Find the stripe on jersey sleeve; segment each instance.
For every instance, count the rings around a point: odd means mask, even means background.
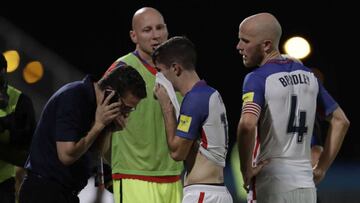
[[[242,114],[249,113],[253,114],[258,117],[260,116],[261,108],[259,105],[253,102],[247,102],[245,103],[244,104],[242,110]]]

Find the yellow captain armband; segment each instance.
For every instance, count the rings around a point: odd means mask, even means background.
[[[242,101],[243,99],[243,103],[249,102],[253,102],[254,100],[254,92],[249,92],[244,94],[243,93]]]

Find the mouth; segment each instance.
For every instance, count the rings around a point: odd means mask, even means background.
[[[152,44],[151,46],[154,51],[160,44],[161,43],[159,43],[155,44]]]

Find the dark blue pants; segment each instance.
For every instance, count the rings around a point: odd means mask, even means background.
[[[10,178],[0,183],[0,202],[3,203],[15,203],[15,180],[14,178]]]
[[[28,173],[23,182],[21,186],[19,197],[19,203],[75,203],[79,203],[79,199],[77,196],[77,192],[75,192],[64,189],[64,187],[58,183],[54,182],[55,181],[48,180],[32,173]]]

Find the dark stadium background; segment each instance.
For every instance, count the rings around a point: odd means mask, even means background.
[[[335,163],[333,171],[323,187],[329,197],[329,191],[338,191],[338,188],[349,191],[359,191],[359,185],[354,178],[359,179],[359,175],[345,176],[344,173],[350,172],[359,174],[360,146],[359,132],[355,112],[358,90],[356,72],[359,68],[356,56],[358,40],[354,30],[358,29],[354,17],[355,13],[350,12],[352,6],[344,3],[336,2],[321,2],[321,7],[315,6],[313,2],[300,1],[296,2],[290,1],[239,1],[230,3],[222,1],[124,1],[108,3],[95,2],[83,7],[71,5],[48,5],[13,11],[3,7],[0,15],[53,52],[85,74],[89,73],[100,77],[115,59],[133,50],[134,46],[129,37],[132,15],[139,8],[143,6],[151,6],[156,8],[163,14],[169,30],[169,36],[184,35],[191,39],[196,45],[198,53],[198,72],[210,85],[218,89],[223,97],[227,109],[230,129],[231,145],[235,140],[235,132],[240,115],[241,107],[241,90],[244,77],[248,71],[242,64],[241,58],[235,47],[238,41],[238,26],[242,19],[250,15],[260,12],[270,12],[277,17],[283,28],[283,40],[294,35],[301,35],[310,41],[312,48],[312,53],[307,59],[303,60],[304,64],[321,70],[325,76],[325,86],[341,106],[351,121],[351,126]],[[351,194],[344,192],[345,197],[351,202],[355,199]],[[337,186],[327,186],[338,182]],[[357,184],[357,189],[349,186]]]

